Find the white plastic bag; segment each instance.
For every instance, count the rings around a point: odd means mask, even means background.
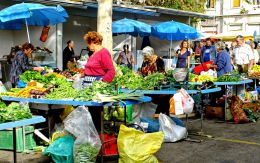
[[[194,106],[194,101],[192,97],[188,94],[186,90],[182,89],[181,88],[180,92],[182,95],[183,113],[184,112],[185,114],[189,114],[192,113]]]
[[[175,94],[174,94],[173,98],[174,98],[175,114],[175,115],[179,115],[184,114],[184,107],[182,101],[182,97],[183,97],[181,93],[179,92]]]
[[[133,112],[132,116],[133,118],[133,122],[135,122],[139,123],[140,121],[140,117],[142,117],[153,118],[157,107],[157,105],[151,102],[147,103],[143,103],[139,104],[133,106]]]
[[[159,118],[160,132],[161,130],[164,134],[164,142],[175,142],[180,140],[186,138],[187,134],[187,129],[184,127],[176,125],[176,124],[171,118],[164,114],[160,113]]]
[[[76,138],[74,146],[74,162],[76,163],[83,162],[87,162],[91,163],[92,162],[96,162],[96,158],[99,152],[101,146],[101,142],[97,131],[92,120],[92,118],[87,108],[83,106],[80,106],[69,114],[65,120],[64,119],[65,130],[74,135]]]

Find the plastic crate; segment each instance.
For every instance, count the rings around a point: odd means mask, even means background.
[[[22,148],[24,147],[23,140],[23,135],[24,135],[22,130],[24,130],[21,128],[17,128],[16,131],[16,136],[17,152],[22,152],[25,150],[29,150],[34,148],[32,147],[36,147],[36,143],[33,137],[34,127],[35,126],[26,126],[25,129],[25,149]],[[0,149],[5,150],[13,150],[13,131],[11,130],[3,130],[1,131],[0,132]]]

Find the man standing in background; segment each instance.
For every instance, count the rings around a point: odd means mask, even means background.
[[[254,55],[252,50],[250,46],[246,44],[245,44],[243,36],[240,35],[236,37],[237,46],[236,47],[234,50],[235,59],[235,63],[239,72],[242,73],[247,73],[248,71],[249,69],[250,71],[254,63]]]

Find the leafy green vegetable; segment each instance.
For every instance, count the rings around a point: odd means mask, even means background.
[[[32,116],[31,112],[30,111],[29,106],[27,105],[24,106],[18,103],[14,102],[12,102],[9,106],[5,107],[4,108],[4,104],[1,104],[0,111],[0,123],[15,121],[25,119],[31,118]]]
[[[75,163],[94,163],[96,162],[96,158],[99,152],[99,149],[96,147],[87,142],[88,143],[81,144],[75,148],[75,155],[74,159]]]
[[[114,89],[113,91],[114,86],[111,84],[106,83],[101,81],[96,81],[92,83],[92,86],[90,86],[78,92],[77,96],[76,96],[75,100],[80,101],[88,101],[95,100],[96,98],[97,93],[109,95],[116,95],[117,93]]]
[[[68,82],[63,80],[64,81],[61,81],[60,85],[51,92],[44,97],[47,99],[74,99],[77,95],[78,91],[72,87],[72,83]]]
[[[240,76],[236,75],[223,75],[217,78],[218,83],[219,82],[237,82],[241,81]]]

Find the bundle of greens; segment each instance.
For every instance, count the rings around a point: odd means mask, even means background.
[[[99,149],[96,147],[87,142],[88,143],[80,144],[80,145],[76,147],[75,151],[75,155],[74,159],[75,163],[92,163],[96,162],[96,158],[99,152]]]
[[[53,89],[50,93],[45,96],[46,99],[56,99],[54,100],[63,99],[74,99],[77,95],[78,91],[72,87],[72,83],[68,82],[64,80],[58,80],[56,81],[57,83],[55,84],[60,85],[57,88]]]
[[[0,123],[2,123],[14,121],[25,119],[32,118],[32,114],[31,113],[28,105],[22,106],[24,105],[18,104],[20,103],[13,102],[7,106],[6,107],[5,103],[1,102],[0,105]]]
[[[114,89],[113,91],[114,87],[112,84],[110,84],[100,81],[96,81],[92,83],[92,86],[90,86],[78,92],[77,96],[76,96],[75,100],[80,101],[89,101],[96,100],[96,95],[97,93],[109,95],[115,95],[116,93],[116,92]]]
[[[58,78],[57,75],[58,74],[53,73],[45,75],[42,75],[40,72],[28,70],[29,71],[26,71],[22,74],[20,76],[20,80],[21,80],[27,83],[33,80],[34,81],[45,84],[47,84],[54,80]]]
[[[218,83],[219,82],[237,82],[241,81],[240,76],[236,75],[223,75],[217,78]]]
[[[118,85],[123,88],[134,90],[138,89],[147,90],[153,90],[154,88],[159,86],[164,79],[165,81],[165,77],[163,74],[159,73],[154,73],[145,77],[138,73],[133,71],[130,69],[126,67],[120,67],[121,73],[116,75],[113,82],[114,85]],[[119,72],[119,67],[118,70]]]

